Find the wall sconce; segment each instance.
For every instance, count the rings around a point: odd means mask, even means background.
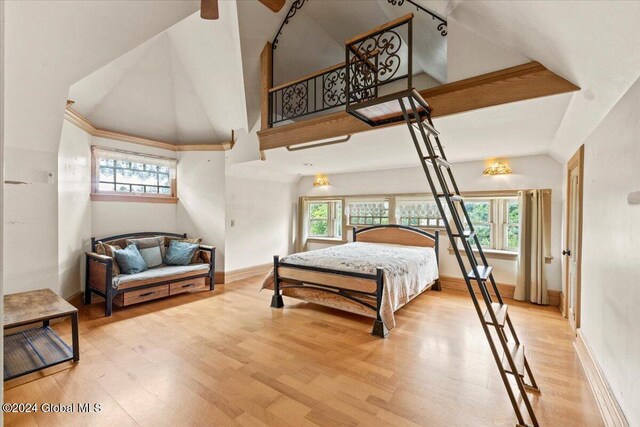
[[[327,186],[331,185],[329,183],[328,177],[324,175],[317,175],[313,183],[314,187],[320,187]]]
[[[483,175],[485,176],[498,175],[510,174],[513,172],[512,171],[508,166],[501,162],[495,162],[492,164],[483,171]]]

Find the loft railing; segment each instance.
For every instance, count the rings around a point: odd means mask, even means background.
[[[346,41],[346,62],[327,68],[292,81],[268,89],[268,99],[269,111],[268,120],[270,125],[294,119],[377,97],[379,87],[404,79],[408,79],[408,85],[411,85],[412,14],[409,14]]]
[[[273,124],[345,105],[346,101],[345,86],[345,64],[341,63],[293,81],[269,89],[269,100],[270,110],[269,123]]]
[[[347,109],[350,103],[358,103],[377,98],[380,92],[384,92],[383,86],[394,87],[402,84],[391,85],[395,82],[406,80],[408,90],[412,88],[412,47],[413,43],[412,24],[413,14],[408,14],[402,17],[346,41],[345,46],[346,62],[348,66],[346,70],[347,90]],[[368,66],[372,61],[375,65],[374,67]]]

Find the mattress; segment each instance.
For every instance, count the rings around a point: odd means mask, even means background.
[[[358,242],[354,242],[336,246],[294,254],[283,257],[280,261],[287,264],[316,267],[344,272],[351,272],[375,275],[378,267],[383,269],[384,284],[381,305],[381,317],[387,328],[391,330],[395,325],[394,312],[433,284],[439,278],[438,265],[435,250],[431,248],[386,244]],[[263,286],[272,289],[273,281],[273,272],[264,281]]]

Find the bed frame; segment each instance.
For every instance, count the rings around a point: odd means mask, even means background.
[[[388,334],[388,330],[382,321],[380,313],[384,284],[383,268],[376,268],[376,274],[368,274],[329,269],[319,267],[295,265],[279,261],[279,256],[274,256],[274,293],[271,303],[272,308],[284,308],[282,290],[294,289],[302,289],[311,290],[337,298],[343,298],[361,308],[370,315],[375,314],[372,335],[383,338]],[[429,233],[417,228],[399,225],[377,225],[361,229],[353,228],[353,242],[385,243],[411,246],[434,247],[438,264],[439,232]],[[430,287],[435,290],[440,291],[441,287],[438,280]]]

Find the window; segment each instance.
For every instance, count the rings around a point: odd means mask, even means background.
[[[176,160],[139,154],[93,147],[96,174],[94,178],[93,193],[98,194],[151,197],[160,197],[175,198],[175,184]]]
[[[492,248],[494,240],[493,231],[493,200],[477,200],[473,201],[465,202],[465,206],[477,236],[478,236],[481,246],[487,248]]]
[[[371,200],[369,201],[350,201],[348,204],[348,209],[347,213],[348,217],[348,223],[351,225],[370,225],[389,224],[389,200]]]
[[[465,202],[465,206],[480,242],[483,248],[516,252],[519,248],[520,238],[519,215],[520,216],[518,199],[514,197],[496,197],[488,199],[470,199]]]
[[[444,227],[444,222],[440,215],[437,204],[434,200],[420,199],[402,199],[398,198],[396,204],[396,217],[398,224],[407,226],[424,227]]]
[[[504,216],[503,225],[503,249],[507,250],[516,251],[518,250],[520,242],[520,225],[519,227],[520,213],[519,204],[517,199],[507,199],[503,201]]]
[[[308,233],[309,237],[331,238],[342,238],[342,203],[339,199],[333,201],[324,201],[310,202],[308,206]]]
[[[343,239],[343,224],[362,227],[391,224],[395,224],[433,230],[440,229],[441,237],[446,239],[445,222],[441,216],[436,202],[431,194],[386,194],[363,196],[331,196],[332,198],[311,197],[304,199],[301,209],[305,216],[306,235],[310,238],[327,239]],[[520,225],[520,207],[518,197],[512,191],[496,191],[495,193],[483,192],[471,192],[465,194],[465,206],[482,247],[494,256],[506,259],[515,259],[522,240]],[[456,204],[464,226],[466,223],[460,204]],[[448,206],[443,204],[446,217],[451,218]],[[451,221],[452,228],[455,234],[455,227]]]

